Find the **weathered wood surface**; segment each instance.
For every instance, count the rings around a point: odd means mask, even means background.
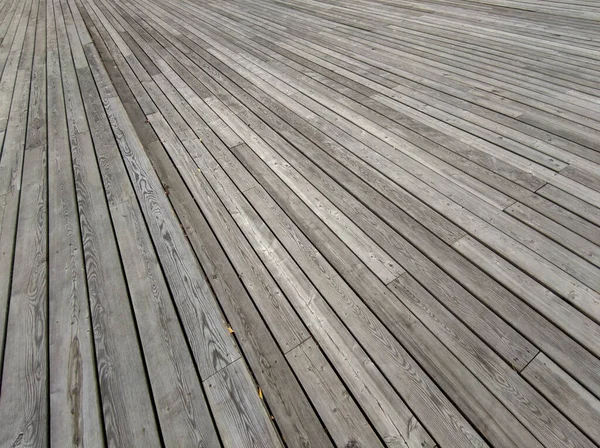
[[[593,447],[600,443],[600,86],[600,8],[591,1],[485,0],[297,0],[206,0],[0,0],[0,445],[5,446],[180,446],[401,447]]]

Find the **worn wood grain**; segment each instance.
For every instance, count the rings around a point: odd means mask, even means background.
[[[310,397],[329,430],[337,446],[350,446],[355,445],[373,447],[383,446],[373,430],[362,414],[350,395],[339,379],[334,371],[313,340],[309,339],[285,355],[294,367]]]
[[[223,442],[226,447],[282,447],[283,443],[276,431],[264,405],[259,397],[258,389],[244,364],[243,360],[239,359],[205,380],[208,399],[220,430]]]
[[[49,235],[49,345],[50,443],[55,445],[104,446],[100,399],[98,389],[89,302],[87,291],[83,254],[70,151],[61,75],[52,1],[47,4],[48,27],[47,34],[48,144],[48,191],[49,228],[54,229]]]
[[[532,0],[301,0],[291,3],[278,0],[124,0],[0,0],[0,415],[0,438],[8,445],[69,445],[384,446],[406,448],[443,446],[586,447],[600,442],[596,427],[600,389],[600,126],[599,97],[600,10],[592,1]]]
[[[151,444],[158,443],[159,437],[149,388],[138,340],[129,336],[136,333],[129,297],[106,199],[75,71],[61,6],[55,1],[54,8],[56,17],[58,42],[68,126],[83,248],[94,338],[99,386],[101,396],[105,436],[108,445],[130,444],[136,442]]]
[[[559,408],[584,432],[595,442],[599,444],[600,436],[597,423],[600,418],[600,401],[572,378],[563,370],[541,352],[522,372],[523,376],[542,394]]]

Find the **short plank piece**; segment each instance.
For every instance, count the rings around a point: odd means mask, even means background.
[[[283,443],[276,431],[264,405],[259,395],[259,391],[245,365],[243,359],[238,359],[209,378],[204,382],[207,392],[207,396],[223,441],[224,446],[232,448],[240,447],[257,448],[282,447]]]
[[[582,199],[552,185],[546,185],[536,192],[538,194],[549,200],[582,217],[600,227],[600,209]]]
[[[329,431],[337,446],[342,447],[350,447],[354,446],[375,448],[383,445],[343,384],[312,338],[301,344],[286,354],[286,357],[294,369]]]

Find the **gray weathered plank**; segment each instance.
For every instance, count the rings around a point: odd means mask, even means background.
[[[309,339],[286,354],[286,358],[292,364],[309,396],[324,422],[337,446],[351,446],[355,445],[369,447],[382,447],[382,444],[345,387],[341,382],[327,360],[320,351],[314,340]]]
[[[522,372],[523,376],[543,395],[566,415],[594,441],[600,444],[600,429],[598,425],[600,418],[600,401],[577,382],[544,354],[540,353]]]
[[[283,443],[276,431],[264,405],[259,397],[259,392],[242,359],[238,359],[204,381],[207,392],[208,400],[215,416],[217,427],[219,428],[222,440],[226,447],[282,447]]]

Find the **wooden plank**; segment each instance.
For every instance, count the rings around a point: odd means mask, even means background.
[[[334,345],[334,347],[339,346],[341,340],[347,340],[349,337],[349,335],[347,335],[339,341],[336,342],[337,345]],[[415,436],[419,434],[419,431],[414,431],[413,433]],[[314,313],[312,313],[308,315],[312,316],[311,317],[313,321],[314,319]],[[155,123],[154,117],[150,117],[152,123]],[[376,390],[373,385],[368,389],[371,390]],[[323,325],[320,320],[318,320],[316,321],[320,323],[317,325],[321,326]],[[328,329],[327,334],[331,334],[331,330],[329,330]],[[382,403],[382,398],[380,398],[378,403]],[[354,377],[355,374],[354,374],[350,376],[350,378]],[[386,419],[389,419],[389,413],[387,417],[386,415]],[[349,355],[345,355],[344,358],[347,358],[348,356]],[[381,407],[381,404],[378,404],[379,408]],[[189,177],[188,179],[188,183],[190,181]],[[192,185],[188,184],[188,185],[192,187]],[[364,379],[361,381],[365,381]],[[331,313],[330,310],[329,313]],[[380,386],[379,386],[377,387],[382,387]],[[382,412],[380,411],[379,411],[377,412]],[[403,438],[399,439],[402,440],[402,439]],[[394,439],[393,439],[391,440],[396,440]],[[331,325],[330,323],[329,325]],[[327,340],[326,338],[325,340]],[[347,343],[346,341],[345,343]],[[378,409],[377,407],[376,409]],[[387,412],[389,412],[388,410]],[[390,423],[392,423],[391,421]],[[160,135],[160,132],[159,133]],[[193,191],[193,188],[192,189]],[[393,432],[392,433],[393,435]]]
[[[13,261],[17,224],[17,220],[19,200],[19,191],[6,193],[0,197],[0,371],[3,364],[6,329],[9,308]]]
[[[279,447],[284,446],[271,421],[268,413],[259,396],[258,389],[245,366],[242,359],[238,359],[204,381],[207,392],[207,396],[225,447]]]
[[[133,185],[142,209],[150,227],[150,231],[182,320],[202,377],[206,378],[239,357],[239,353],[228,333],[222,316],[201,270],[178,224],[160,183],[152,167],[120,101],[114,92],[114,97],[104,97],[104,106],[127,168],[132,178],[137,180]],[[98,64],[92,64],[94,78],[108,80],[108,76],[101,63],[92,43],[86,45],[87,57],[98,60]]]
[[[0,395],[0,419],[3,423],[0,432],[0,444],[13,446],[20,445],[42,447],[47,445],[49,437],[48,378],[46,374],[48,366],[48,251],[47,164],[46,119],[46,8],[44,2],[35,2],[32,8],[23,56],[24,63],[20,68],[16,81],[17,90],[21,85],[28,100],[26,111],[27,122],[21,125],[26,132],[20,146],[9,146],[7,150],[21,153],[23,179],[19,186],[21,192],[15,246],[14,266],[11,285]]]
[[[248,123],[252,128],[258,132],[262,132],[261,131],[264,127],[261,125],[259,121],[255,120],[251,122],[253,123],[248,122]],[[498,346],[501,350],[502,350],[507,346],[504,342]],[[278,148],[282,147],[279,142],[278,140],[277,143],[272,145],[275,147],[279,147]],[[355,215],[358,211],[354,210],[353,211],[350,215]],[[286,154],[287,159],[289,162],[291,156]],[[306,163],[301,163],[296,166],[304,166],[305,164]],[[326,166],[327,165],[321,163],[320,165],[322,166]],[[249,116],[247,115],[243,115],[247,117]],[[496,334],[494,330],[493,334]],[[289,153],[287,154],[291,154],[293,153]],[[329,186],[328,184],[328,188],[330,188]],[[526,360],[525,363],[527,362]]]
[[[538,194],[555,203],[595,224],[596,226],[600,226],[600,208],[593,205],[580,198],[552,185],[546,185],[536,192]]]
[[[405,77],[411,78],[415,77],[412,74]],[[442,85],[444,84],[439,83],[438,82],[439,86],[444,86]],[[473,119],[477,117],[477,116],[474,115],[472,118]],[[295,42],[291,42],[293,46],[294,44],[295,46]],[[500,142],[501,145],[502,143],[502,141],[498,141]],[[292,26],[291,24],[292,28],[293,28],[293,23]],[[440,105],[443,104],[442,102]],[[415,93],[413,92],[412,92],[413,94]],[[349,54],[351,53],[346,53]],[[439,88],[441,87],[437,87]],[[491,135],[493,135],[492,133]],[[525,147],[524,149],[526,149]],[[331,48],[331,45],[330,46]]]
[[[567,416],[596,443],[600,443],[600,430],[597,424],[600,419],[600,401],[577,382],[544,354],[540,353],[521,373],[534,387]]]
[[[157,142],[149,147],[149,155],[161,179],[165,183],[170,200],[203,267],[219,301],[256,380],[268,402],[276,423],[287,443],[291,446],[300,446],[307,441],[324,444],[323,435],[324,431],[304,393],[276,343],[226,255],[180,177],[164,149]]]
[[[564,334],[567,333],[598,356],[598,324],[583,315],[550,291],[539,284],[498,255],[470,237],[465,237],[454,245],[455,248],[520,297],[534,309],[539,310],[539,315],[526,307],[521,306],[519,317],[510,312],[511,307],[507,307],[504,315],[514,323],[521,319],[529,321],[529,325],[519,327],[539,348],[558,362],[562,367],[596,393],[600,393],[600,376],[598,372],[600,360]],[[503,301],[511,295],[496,293],[498,288],[491,285],[488,294],[493,295]]]
[[[289,350],[308,338],[308,333],[304,326],[295,314],[279,287],[265,269],[249,244],[240,238],[240,234],[235,230],[235,222],[229,218],[214,229],[222,232],[231,234],[241,245],[242,252],[230,253],[232,260],[243,280],[249,277],[248,282],[251,286],[256,281],[256,287],[248,289],[256,291],[263,291],[263,295],[255,296],[255,300],[265,319],[276,336],[277,341],[285,352]],[[204,213],[227,213],[222,210],[214,210],[210,203],[219,203],[212,189],[203,178],[197,176],[198,169],[195,163],[170,128],[163,117],[156,113],[148,117],[161,141],[166,148],[178,169]],[[241,263],[245,259],[247,264],[243,271],[238,267]]]
[[[258,266],[255,258],[252,258],[251,252],[246,251],[247,255],[241,257],[233,251],[228,254],[232,259],[242,278],[245,285],[259,303],[264,298],[271,298],[274,300],[278,295],[276,285],[266,281],[257,274]],[[221,229],[226,231],[219,235],[225,237],[236,236],[235,228],[228,224],[227,220],[221,221],[226,218],[226,213],[220,211],[214,214],[210,210],[205,208],[204,211],[210,219],[217,231]],[[280,325],[274,327],[279,341],[287,351],[298,343],[293,341],[301,336],[302,333],[298,329],[290,331],[292,327],[288,328],[288,331],[280,333]],[[232,244],[237,247],[244,247],[244,241],[240,239]],[[166,188],[169,189],[170,180],[166,180]],[[211,220],[214,218],[218,220],[218,224]],[[247,266],[256,266],[252,269],[247,269]],[[265,313],[266,316],[271,315],[271,313]],[[281,320],[275,320],[280,324]],[[269,299],[265,304],[270,303]],[[187,231],[192,231],[188,227]],[[278,305],[277,309],[282,308]],[[218,201],[213,203],[217,205]],[[212,202],[206,202],[207,205]]]
[[[142,324],[138,328],[148,370],[149,379],[161,429],[161,437],[168,446],[199,446],[216,447],[221,446],[204,396],[204,392],[181,326],[178,318],[155,252],[138,204],[134,199],[128,199],[112,206],[112,214],[136,320]]]
[[[437,383],[442,382],[445,391],[452,394],[454,402],[459,401],[462,412],[475,412],[479,415],[488,412],[499,413],[483,422],[479,429],[496,443],[512,444],[513,437],[519,438],[518,434],[503,434],[496,437],[499,428],[495,426],[497,421],[506,417],[512,419],[499,404],[491,409],[486,409],[480,405],[474,397],[472,391],[476,386],[482,395],[487,395],[486,390],[464,370],[463,366],[446,350],[442,347],[437,339],[428,336],[428,332],[402,305],[398,306],[398,301],[387,289],[359,264],[357,258],[348,251],[331,232],[318,225],[314,216],[305,208],[297,197],[293,197],[280,180],[266,169],[266,165],[259,163],[255,154],[253,162],[246,153],[239,153],[238,157],[244,154],[244,164],[252,169],[253,173],[283,209],[323,252],[352,288],[356,290],[363,302],[355,301],[353,309],[362,309],[366,304],[377,312],[377,317],[394,331],[394,335],[410,346],[410,353],[415,356],[421,365],[425,362],[427,374],[432,375]],[[403,395],[418,417],[431,423],[437,409],[421,409],[422,405],[428,406],[429,401],[413,403],[414,392],[402,388],[408,395]],[[379,344],[367,346],[369,354],[384,365],[390,362],[389,356],[385,355],[387,360],[379,360],[380,352]],[[469,381],[470,399],[463,396],[462,388],[455,386],[462,381]],[[434,426],[431,430],[435,439],[449,435],[447,428],[441,435]],[[370,331],[360,333],[360,340],[366,344]],[[355,331],[359,330],[358,322],[350,321],[346,324]],[[509,425],[514,431],[521,426],[513,420]],[[280,210],[278,214],[283,223],[289,219]],[[337,312],[341,312],[348,320],[352,315],[340,308]],[[453,381],[442,381],[448,375],[454,376]],[[347,292],[343,303],[353,296]],[[438,369],[446,370],[444,374],[438,374]],[[277,211],[277,207],[272,205],[270,210]],[[364,310],[359,315],[371,314]],[[404,382],[394,385],[398,388]],[[427,342],[427,349],[423,348]]]
[[[12,271],[14,255],[22,173],[23,152],[25,144],[27,112],[32,60],[33,56],[34,32],[35,28],[29,27],[28,39],[24,40],[29,18],[29,10],[25,13],[18,23],[22,33],[20,44],[14,48],[14,75],[19,78],[14,90],[11,83],[4,83],[5,78],[4,73],[0,85],[0,94],[3,99],[0,103],[1,112],[5,113],[5,119],[0,115],[0,126],[3,120],[8,120],[12,125],[6,129],[0,155],[0,194],[3,204],[3,213],[0,231],[0,297],[0,366],[3,361],[10,295]],[[13,97],[13,102],[7,100],[9,94]],[[21,51],[25,56],[20,61]],[[31,8],[31,3],[27,2],[26,6]],[[13,77],[12,82],[17,82]]]
[[[71,159],[55,26],[53,2],[48,2],[47,7],[48,28],[47,33],[48,148],[49,228],[54,229],[49,235],[49,360],[50,420],[50,443],[61,447],[77,441],[83,445],[104,446],[102,418],[90,316],[89,302],[86,285],[84,261]]]
[[[21,100],[18,93],[15,97],[14,93],[20,91],[20,89],[16,89],[15,84],[19,68],[24,64],[27,59],[27,52],[24,47],[26,36],[30,36],[33,31],[28,23],[33,2],[30,0],[23,3],[23,8],[13,21],[15,28],[15,34],[10,47],[8,45],[2,50],[9,50],[0,81],[0,97],[2,100],[0,103],[0,130],[6,131],[9,118],[9,114],[12,109],[12,99]],[[21,103],[17,103],[17,108],[26,109]],[[24,51],[26,56],[21,63],[21,56]],[[3,146],[1,149],[3,154]]]
[[[516,203],[504,210],[511,215],[575,253],[596,266],[600,266],[600,247],[594,244],[567,228],[556,223],[550,219],[521,203]]]
[[[81,67],[77,72],[87,113],[90,120],[90,128],[99,160],[112,218],[136,321],[145,323],[138,327],[154,401],[161,426],[161,436],[166,444],[220,446],[194,362],[181,327],[163,274],[127,173],[118,152],[117,144],[112,133],[89,68]]]
[[[402,271],[398,271],[399,267],[382,252],[380,248],[370,248],[368,240],[364,242],[365,238],[356,228],[346,221],[343,216],[330,211],[331,203],[326,207],[323,203],[320,207],[324,219],[332,225],[336,225],[339,231],[349,235],[349,241],[353,241],[353,244],[357,245],[357,250],[361,251],[366,262],[389,281]],[[217,102],[213,101],[210,105],[214,110],[220,114],[222,119],[232,126],[231,119],[236,123],[232,129],[238,129],[244,133],[246,140],[254,132],[247,128]],[[263,147],[260,140],[253,138],[248,144],[256,145]],[[327,203],[327,199],[320,196],[316,192],[317,196],[313,200]],[[336,224],[339,220],[343,224]],[[287,169],[284,164],[280,166]],[[310,196],[306,196],[308,201]],[[366,248],[360,248],[366,245]],[[311,188],[307,186],[303,188]]]
[[[598,173],[589,171],[582,168],[577,167],[573,166],[569,166],[562,170],[561,169],[561,174],[584,185],[597,191],[600,191],[600,177]]]
[[[3,423],[0,433],[0,442],[4,445],[23,445],[41,447],[48,445],[48,378],[45,373],[48,365],[47,338],[48,317],[47,312],[47,275],[47,240],[46,153],[46,145],[27,149],[24,171],[30,180],[23,185],[21,191],[21,202],[15,246],[15,267],[11,286],[10,307],[8,315],[6,344],[4,359],[0,405],[0,418]]]
[[[477,336],[451,317],[450,313],[416,281],[407,274],[403,275],[391,284],[390,288],[396,295],[467,367],[476,377],[482,381],[507,408],[511,410],[526,428],[546,447],[554,446],[558,447],[573,443],[578,446],[593,446],[592,442],[583,434],[555,408],[522,379],[520,375],[509,366],[498,359],[491,349],[481,342]]]
[[[595,304],[598,299],[598,195],[597,90],[594,85],[598,42],[594,8],[584,0],[576,4],[537,1],[375,0],[300,0],[293,4],[272,0],[192,3],[169,0],[87,0],[75,2],[88,12],[65,19],[68,36],[87,45],[93,39],[104,60],[96,59],[95,48],[74,49],[71,57],[80,68],[86,51],[93,71],[104,75],[95,81],[119,133],[125,125],[121,146],[149,156],[166,186],[153,181],[151,197],[165,187],[170,198],[155,202],[161,211],[174,207],[173,226],[181,223],[202,265],[253,372],[258,385],[244,379],[249,401],[230,415],[208,395],[221,435],[258,411],[259,426],[268,423],[267,440],[274,434],[255,389],[259,385],[286,444],[299,445],[310,438],[318,446],[330,443],[322,428],[329,427],[335,444],[347,443],[356,429],[340,431],[317,385],[300,365],[290,367],[282,357],[302,352],[303,365],[332,363],[323,373],[341,395],[346,387],[359,408],[341,408],[368,420],[380,438],[364,443],[415,447],[432,441],[422,427],[420,440],[393,422],[413,422],[412,409],[440,444],[459,442],[440,423],[435,409],[426,409],[409,386],[397,378],[403,364],[381,346],[401,347],[423,375],[491,444],[499,446],[591,445],[595,395],[600,394],[600,365]],[[118,223],[117,234],[133,242],[132,224],[138,225],[148,254],[159,253],[157,240],[149,241],[141,214],[129,211],[136,198],[118,189],[124,178],[104,176],[108,205],[130,217]],[[368,270],[370,247],[397,265],[405,289],[420,299],[397,300],[381,282],[395,279],[378,259]],[[560,395],[537,380],[526,383],[509,365],[526,373],[545,357],[556,365],[542,368],[541,377],[563,384]],[[128,166],[134,184],[140,175],[153,177],[152,167],[142,164],[142,170]],[[244,427],[224,443],[240,445],[249,432]],[[218,371],[205,382],[243,366],[241,359]],[[141,279],[142,266],[129,258],[130,277]],[[87,123],[73,119],[74,136],[87,133]],[[101,155],[104,144],[113,138],[110,132],[93,140]],[[115,161],[103,154],[97,160],[106,174]],[[304,351],[309,333],[315,338],[312,361]],[[124,73],[115,91],[105,75],[103,63],[111,77]],[[343,222],[331,219],[319,205],[342,215]],[[264,371],[265,359],[286,365]],[[302,397],[300,408],[290,404],[294,390]],[[147,222],[153,213],[141,207]],[[396,389],[413,409],[405,408]],[[306,192],[320,194],[315,203]],[[385,342],[372,336],[383,331]],[[355,232],[342,234],[349,223]]]
[[[337,446],[358,446],[379,447],[383,446],[371,427],[327,360],[320,351],[314,340],[309,339],[291,351],[287,353],[286,357],[298,374],[303,385],[324,422]]]
[[[492,133],[488,133],[489,135],[493,137],[495,135]],[[474,118],[477,116],[475,115],[474,115],[470,118]],[[502,141],[499,142],[502,143]],[[294,44],[296,43],[291,43]],[[393,94],[392,95],[393,97]]]
[[[130,338],[136,332],[128,293],[102,183],[81,97],[64,22],[63,14],[59,4],[54,4],[66,110],[84,255],[96,354],[96,359],[106,441],[110,445],[129,445],[133,443],[159,444],[159,436],[142,356],[137,338]]]
[[[469,200],[467,196],[458,192],[452,197],[456,200],[462,198],[468,202],[458,201],[462,205],[473,210],[487,221],[499,227],[505,232],[531,246],[535,252],[543,255],[557,264],[570,274],[574,275],[580,280],[596,288],[596,269],[577,257],[573,257],[558,248],[550,241],[530,232],[527,239],[522,233],[526,228],[513,229],[516,223],[507,221],[502,214],[498,214],[489,208],[484,207],[484,203],[468,205]],[[485,239],[488,244],[492,244],[500,250],[513,246],[512,252],[518,254],[517,260],[523,266],[532,267],[531,272],[560,290],[568,298],[570,293],[559,283],[554,280],[556,276],[562,276],[573,285],[573,280],[567,280],[569,276],[562,272],[556,270],[544,260],[529,250],[507,238],[489,225],[467,218],[462,211],[456,215],[456,209],[448,216],[460,219],[458,223],[466,227],[471,232]],[[589,312],[593,312],[591,306],[597,299],[596,295],[584,285],[579,285],[577,296],[581,298],[582,306]],[[480,224],[483,224],[487,230],[475,229]],[[443,188],[451,188],[447,183]],[[451,204],[441,203],[443,207]],[[552,270],[556,271],[553,275],[549,274]],[[503,244],[498,244],[501,239]],[[532,258],[531,262],[526,260]],[[405,188],[410,188],[408,184]]]
[[[375,406],[368,405],[369,412],[378,416],[379,428],[391,425],[389,429],[386,427],[384,434],[386,439],[391,443],[397,443],[393,441],[401,441],[405,436],[411,445],[414,443],[419,445],[428,439],[424,435],[420,435],[422,431],[418,430],[418,425],[415,423],[408,425],[413,428],[408,434],[404,434],[400,437],[395,436],[397,425],[392,422],[398,419],[390,420],[391,416],[389,413],[395,414],[399,412],[398,408],[400,404],[396,404],[395,407],[388,408],[384,404],[384,396],[378,397],[377,405],[373,404]],[[193,226],[186,227],[188,231],[190,238],[194,239],[198,238],[195,235],[197,228],[195,223]],[[173,185],[169,184],[170,197],[175,197],[179,194],[177,190]],[[368,388],[372,395],[380,386],[370,385]],[[222,240],[226,250],[227,250],[231,243],[227,242],[227,240]],[[362,401],[363,406],[367,406],[366,402],[373,399],[365,397]],[[383,420],[381,414],[381,413],[384,408],[388,414]],[[218,275],[216,273],[210,278],[219,278],[222,274]],[[349,378],[353,378],[353,382],[356,374],[349,375]],[[389,400],[389,391],[386,398]],[[260,378],[261,374],[256,373]],[[242,325],[243,330],[246,325]],[[241,340],[243,344],[245,338]],[[239,302],[239,298],[235,300]]]

